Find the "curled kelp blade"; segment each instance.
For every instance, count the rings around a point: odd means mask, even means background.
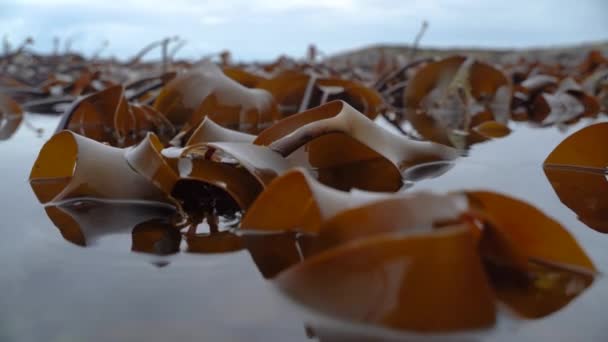
[[[511,90],[511,83],[502,71],[488,64],[459,56],[454,56],[438,61],[429,63],[419,69],[409,82],[404,92],[404,98],[405,117],[422,136],[430,140],[448,145],[460,147],[483,140],[483,137],[471,133],[471,128],[491,119],[504,124],[508,121],[510,114]]]
[[[390,234],[395,238],[436,233],[455,225],[466,226],[473,242],[472,249],[479,255],[500,299],[524,317],[535,318],[546,316],[564,307],[586,289],[594,279],[595,269],[590,259],[572,236],[558,223],[523,201],[490,192],[459,192],[442,195],[426,193],[417,193],[398,195],[384,195],[359,192],[344,193],[325,187],[306,174],[295,170],[277,179],[259,196],[243,219],[241,226],[245,243],[261,271],[268,278],[282,272],[288,273],[316,257],[352,244],[362,244],[371,239]],[[270,241],[283,247],[263,250],[263,241]],[[307,234],[301,235],[290,235],[295,231]],[[452,253],[450,249],[435,253]],[[280,214],[289,211],[289,216]],[[285,192],[275,191],[282,188]]]
[[[74,102],[68,110],[63,115],[56,132],[67,129],[100,142],[105,142],[115,146],[122,147],[132,145],[136,140],[133,134],[135,130],[136,126],[135,118],[124,95],[124,89],[121,85],[116,85],[95,93],[85,96]]]
[[[191,159],[202,158],[232,164],[236,164],[240,165],[253,175],[262,185],[266,185],[276,177],[284,173],[291,168],[291,164],[279,154],[265,146],[261,146],[248,143],[234,142],[215,142],[211,143],[207,143],[191,145],[184,148],[181,153],[181,157],[190,157]]]
[[[139,103],[149,103],[154,100],[160,91],[161,88],[176,76],[176,72],[170,71],[160,75],[146,76],[124,84],[126,91],[125,95],[129,101],[136,101]]]
[[[183,149],[176,151],[177,167],[181,178],[203,182],[224,190],[236,201],[241,209],[246,209],[263,189],[276,177],[286,172],[292,166],[282,156],[266,147],[246,143],[218,142],[216,143],[202,143],[188,146]]]
[[[541,318],[554,313],[565,307],[588,288],[596,278],[595,274],[575,268],[570,268],[565,265],[547,263],[536,260],[530,261],[525,272],[502,265],[485,261],[485,267],[498,299],[518,314],[526,318],[533,319]]]
[[[536,74],[531,76],[518,85],[514,94],[513,102],[517,116],[537,122],[542,125],[569,124],[576,122],[581,117],[592,117],[596,116],[600,109],[600,105],[597,99],[592,95],[587,93],[584,87],[573,78],[569,76],[560,80],[558,77],[541,74]]]
[[[258,84],[262,81],[266,79],[266,78],[257,74],[248,71],[242,68],[236,67],[224,67],[222,70],[225,75],[230,78],[246,87],[251,88],[256,88]]]
[[[381,96],[373,89],[353,80],[348,80],[337,77],[327,77],[319,76],[312,72],[307,72],[296,70],[287,70],[269,79],[261,80],[257,86],[270,92],[280,106],[283,118],[326,103],[333,100],[343,100],[373,120],[383,108],[384,102]]]
[[[354,188],[372,191],[389,191],[393,192],[401,188],[402,184],[399,169],[388,159],[363,143],[344,132],[321,132],[317,130],[308,137],[309,141],[295,142],[303,147],[291,146],[297,150],[289,153],[288,158],[293,164],[315,170],[319,180],[325,184],[341,190],[347,191]],[[254,143],[265,145],[282,135],[283,139],[290,129],[294,131],[314,122],[335,116],[338,102],[332,102],[333,105],[322,106],[293,116],[281,121],[276,125],[263,132]],[[289,152],[283,152],[285,156]]]
[[[608,164],[608,149],[606,145],[608,141],[608,123],[598,123],[584,128],[569,136],[556,147],[545,160],[543,168],[546,175],[561,202],[573,210],[581,221],[591,228],[601,232],[608,233],[608,181],[606,177],[606,168]]]
[[[208,117],[205,117],[199,126],[195,129],[185,145],[190,146],[201,143],[218,142],[234,142],[251,143],[255,140],[256,136],[225,128],[216,123]]]
[[[170,207],[137,203],[115,203],[90,200],[75,200],[56,205],[45,206],[45,211],[49,218],[58,229],[65,240],[80,246],[91,246],[95,245],[104,238],[110,236],[120,236],[129,241],[133,229],[145,222],[151,221],[156,222],[172,214],[173,210]],[[139,246],[143,249],[143,242],[133,240],[133,244]]]
[[[597,123],[584,128],[567,137],[553,150],[545,160],[543,165],[545,168],[549,167],[564,166],[577,167],[582,169],[595,170],[603,173],[606,169],[606,156],[608,148],[606,144],[608,137],[605,133],[608,131],[608,123]]]
[[[63,131],[54,135],[42,148],[32,168],[29,179],[32,189],[41,203],[84,197],[121,200],[140,200],[165,202],[168,198],[161,190],[131,167],[125,157],[125,150],[104,144],[77,134],[71,131]]]
[[[382,235],[349,243],[317,255],[282,272],[274,281],[280,290],[295,301],[312,309],[340,319],[383,326],[396,329],[418,331],[453,331],[488,327],[495,323],[495,297],[487,279],[470,230],[468,226],[455,226],[430,233],[406,236]]]
[[[225,202],[228,204],[233,201],[236,203],[237,207],[243,210],[248,208],[262,190],[261,184],[245,169],[236,165],[223,163],[202,159],[192,159],[184,158],[180,160],[179,167],[180,179],[173,191],[173,195],[182,200],[187,208],[189,202],[195,203],[199,203],[212,205],[212,202]],[[221,191],[227,194],[229,198],[221,195]]]
[[[479,249],[499,299],[524,317],[537,318],[546,316],[562,308],[581,293],[592,283],[596,273],[593,263],[571,234],[557,222],[527,203],[499,194],[487,192],[469,192],[472,209],[482,211],[484,224],[479,243]]]
[[[316,233],[323,221],[349,207],[376,200],[388,195],[368,192],[343,192],[324,185],[317,181],[304,169],[296,168],[273,180],[259,196],[246,212],[241,222],[241,230],[275,231],[296,230],[301,232]]]
[[[387,131],[370,120],[343,101],[334,101],[324,105],[292,116],[282,120],[260,134],[254,142],[255,144],[266,145],[286,156],[312,140],[333,133],[340,133],[345,134],[365,145],[394,164],[397,169],[402,169],[423,162],[456,158],[459,154],[455,149],[435,143],[414,141],[407,138]],[[364,156],[350,156],[350,161],[370,159],[370,151],[366,151]],[[323,163],[319,159],[316,163]]]
[[[594,272],[595,268],[592,262],[583,249],[569,232],[555,220],[546,215],[542,211],[523,201],[493,192],[476,191],[467,193],[473,211],[481,211],[489,226],[483,231],[493,235],[487,242],[493,247],[486,250],[496,253],[495,257],[501,258],[500,254],[504,252],[504,256],[515,255],[523,257],[525,263],[532,259],[551,263],[567,265],[584,269]],[[504,260],[500,261],[514,267],[518,267],[518,260]]]
[[[0,93],[0,140],[6,140],[10,138],[16,131],[19,127],[23,119],[23,112],[18,103],[13,100],[7,96]]]
[[[553,93],[543,93],[536,97],[533,106],[532,118],[544,125],[558,124],[575,122],[579,118],[583,116],[595,116],[599,111],[599,105],[595,99],[583,93],[560,91]]]
[[[469,206],[465,193],[436,194],[423,192],[410,193],[397,196],[387,196],[383,199],[346,209],[323,222],[319,229],[317,237],[314,242],[315,252],[335,247],[353,240],[368,238],[378,234],[391,233],[408,234],[428,231],[457,222],[467,222],[462,220],[461,216],[467,212]]]
[[[175,125],[180,128],[185,125],[189,128],[195,128],[207,115],[222,126],[239,130],[256,133],[277,119],[277,108],[271,94],[261,89],[250,89],[229,78],[214,64],[207,61],[176,77],[163,88],[155,102],[154,107],[162,113]]]
[[[171,122],[161,113],[152,107],[147,105],[130,104],[130,109],[134,115],[135,123],[135,128],[133,134],[136,141],[139,141],[144,138],[148,132],[153,132],[157,134],[164,144],[168,143],[177,133],[175,128]]]
[[[147,179],[150,183],[154,185],[166,195],[170,195],[175,185],[179,179],[179,176],[174,169],[170,166],[161,153],[163,146],[157,135],[150,132],[146,136],[141,142],[134,146],[125,150],[124,156],[130,166],[139,174]]]

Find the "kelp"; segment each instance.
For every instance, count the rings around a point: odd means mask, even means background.
[[[350,166],[345,173],[359,172],[351,184],[347,183],[337,188],[345,190],[355,187],[366,190],[377,191],[396,191],[402,186],[400,172],[406,168],[424,162],[456,158],[460,154],[454,149],[429,142],[419,142],[387,132],[343,101],[333,101],[325,105],[286,118],[261,133],[253,143],[265,145],[285,156],[289,156],[306,144],[308,165],[318,170],[321,177],[324,171],[332,168],[334,173],[341,168]],[[345,181],[339,172],[338,179]]]
[[[321,105],[333,100],[342,100],[366,115],[371,119],[375,118],[378,113],[384,110],[382,97],[374,90],[358,82],[337,77],[331,77],[298,71],[285,71],[269,79],[262,79],[255,85],[270,92],[280,106],[283,118]]]
[[[419,69],[408,83],[403,96],[405,116],[420,135],[427,139],[448,145],[460,147],[484,140],[472,132],[472,128],[486,121],[491,120],[504,124],[508,121],[510,112],[511,84],[502,71],[488,64],[469,58],[456,56],[429,63]]]
[[[63,200],[84,197],[90,197],[104,199],[140,200],[167,202],[167,197],[161,190],[132,168],[125,156],[125,150],[107,145],[66,130],[55,135],[43,146],[30,174],[29,180],[34,192],[41,203],[55,202]]]
[[[317,233],[323,220],[350,206],[375,200],[382,195],[366,192],[357,192],[357,197],[350,193],[337,190],[315,181],[305,170],[295,169],[286,173],[269,184],[266,191],[262,192],[246,213],[241,221],[241,229],[271,231],[280,231],[295,229],[300,232]]]
[[[215,143],[203,143],[187,146],[179,152],[178,170],[182,179],[190,179],[199,180],[221,188],[228,192],[237,202],[241,208],[246,209],[264,187],[275,177],[285,172],[290,166],[288,162],[275,152],[267,148],[248,143],[232,142],[219,142]]]
[[[440,331],[479,328],[494,322],[494,300],[501,300],[524,317],[533,318],[543,317],[562,308],[592,283],[596,268],[575,240],[561,225],[530,205],[513,198],[489,192],[467,192],[442,195],[417,193],[395,195],[340,192],[318,183],[303,171],[295,170],[276,179],[251,207],[241,222],[241,230],[253,232],[245,235],[246,245],[264,276],[275,277],[279,287],[298,302],[337,317],[403,329]],[[427,305],[423,302],[444,291],[457,291],[453,289],[438,290],[433,286],[437,273],[423,281],[425,275],[443,271],[426,269],[415,282],[420,288],[411,295],[403,290],[402,279],[391,289],[385,287],[391,278],[408,279],[408,263],[418,261],[407,259],[411,250],[427,251],[422,240],[433,240],[453,229],[466,232],[470,254],[483,271],[475,286],[495,289],[487,291],[490,304],[482,304],[493,309],[480,316],[449,316],[457,310],[455,306],[447,304],[451,299],[441,295],[446,306],[441,310],[439,303]],[[454,249],[438,248],[425,258],[456,257]],[[390,310],[382,308],[383,300],[357,295],[377,291],[382,298],[392,297]],[[396,270],[384,265],[403,258],[402,264]],[[266,241],[283,246],[261,251]],[[422,307],[430,308],[424,319],[415,315]],[[405,302],[414,299],[418,305],[399,305],[399,297]],[[306,234],[300,236],[287,234],[285,230]],[[298,210],[285,213],[287,206]],[[270,269],[266,260],[274,260]],[[449,317],[439,319],[442,312]],[[376,247],[371,241],[381,241]],[[437,267],[444,266],[444,262],[438,262]],[[426,294],[416,292],[430,289]],[[461,279],[453,275],[450,279]]]
[[[571,209],[578,215],[578,219],[591,228],[604,233],[608,233],[608,182],[606,178],[606,168],[608,164],[606,145],[608,129],[608,123],[597,123],[584,128],[569,136],[557,146],[545,160],[543,166],[544,172],[562,203]]]
[[[583,117],[595,117],[603,106],[601,95],[605,93],[605,60],[593,53],[575,72],[560,65],[521,62],[501,67],[458,55],[441,60],[419,59],[400,66],[394,61],[377,68],[383,73],[336,67],[324,62],[298,62],[284,57],[271,64],[234,65],[227,54],[222,54],[222,69],[211,62],[172,64],[166,59],[160,74],[137,73],[138,79],[107,77],[107,72],[85,68],[68,80],[53,76],[34,86],[2,75],[0,81],[20,89],[15,98],[27,108],[50,108],[43,97],[50,92],[69,94],[69,98],[50,97],[52,105],[70,103],[54,136],[43,146],[30,174],[31,188],[66,240],[86,247],[111,234],[129,236],[131,251],[164,255],[179,253],[216,254],[247,250],[261,274],[299,305],[339,320],[418,332],[450,332],[493,327],[502,316],[499,311],[530,319],[545,317],[563,308],[592,284],[598,271],[584,250],[562,225],[522,199],[471,189],[446,193],[413,192],[404,186],[404,178],[435,177],[455,163],[470,144],[506,136],[519,125],[509,121],[524,120],[545,126],[569,124]],[[598,231],[608,231],[603,203],[606,167],[601,146],[606,124],[587,127],[564,141],[545,161],[544,170],[561,200],[579,215],[579,219]],[[5,121],[18,105],[0,97],[0,113]],[[379,114],[398,130],[393,134],[374,121]],[[122,227],[113,222],[127,216]]]
[[[255,135],[248,134],[233,130],[227,129],[219,125],[212,120],[206,117],[198,127],[193,131],[185,145],[190,146],[201,143],[216,142],[233,142],[252,143],[256,137]]]
[[[203,63],[183,74],[177,76],[162,89],[153,106],[166,116],[168,120],[178,127],[189,129],[196,127],[205,117],[209,117],[222,126],[248,132],[255,133],[269,125],[278,118],[276,104],[271,94],[261,89],[250,89],[229,78],[215,65],[210,62]]]
[[[79,134],[101,142],[107,142],[114,146],[128,146],[132,141],[129,135],[135,123],[135,118],[129,108],[128,102],[124,96],[124,87],[117,85],[84,97],[73,103],[70,109],[65,112],[59,125],[57,131],[68,129]]]
[[[125,96],[125,89],[118,85],[91,94],[76,100],[63,115],[57,131],[67,129],[100,142],[108,143],[113,146],[122,147],[130,146],[142,140],[148,132],[156,132],[166,141],[175,134],[175,128],[163,115],[150,106],[133,104],[129,104]]]
[[[488,139],[493,138],[499,138],[507,136],[511,133],[511,129],[507,125],[494,121],[486,121],[472,128],[472,130],[476,133]]]
[[[561,81],[556,90],[552,92],[545,90],[534,98],[531,108],[531,115],[533,120],[539,122],[543,125],[548,125],[562,123],[570,123],[574,122],[581,117],[591,117],[598,114],[600,107],[596,99],[583,91],[583,89],[576,81],[571,78],[566,78]]]
[[[0,93],[0,141],[9,139],[16,131],[19,127],[23,119],[23,112],[18,103],[11,99],[11,98]]]
[[[491,326],[495,320],[495,307],[493,294],[484,274],[482,263],[474,249],[474,240],[467,227],[453,227],[432,235],[414,235],[402,237],[380,236],[344,245],[309,259],[280,274],[275,281],[278,287],[294,299],[326,314],[362,323],[371,323],[402,330],[425,331],[438,331],[442,332]]]

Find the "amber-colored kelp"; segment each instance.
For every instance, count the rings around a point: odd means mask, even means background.
[[[138,70],[136,79],[87,68],[63,78],[53,76],[27,84],[12,76],[0,75],[0,85],[9,85],[15,96],[0,96],[0,138],[8,138],[17,128],[23,117],[20,105],[27,111],[64,112],[56,134],[42,147],[29,175],[32,189],[65,240],[88,247],[110,235],[129,238],[132,251],[166,256],[180,251],[201,254],[227,253],[247,249],[260,273],[284,295],[313,312],[354,323],[415,332],[451,332],[492,327],[507,313],[527,320],[544,317],[562,309],[593,283],[598,270],[584,250],[563,225],[524,199],[472,188],[446,193],[414,192],[405,187],[402,175],[415,166],[432,168],[438,160],[457,164],[472,144],[507,136],[525,121],[534,126],[560,126],[598,115],[606,106],[606,59],[596,52],[574,67],[527,62],[499,65],[463,56],[418,59],[398,66],[385,60],[372,68],[355,68],[316,62],[314,57],[304,62],[282,58],[270,64],[233,65],[228,55],[222,54],[222,68],[210,61],[170,63],[167,57],[161,71],[150,75],[137,68],[138,58],[117,70]],[[578,214],[580,220],[598,231],[607,232],[606,200],[606,123],[586,127],[563,141],[545,160],[544,171],[562,202]]]
[[[544,162],[544,171],[552,186],[562,202],[576,213],[579,219],[590,227],[601,232],[608,233],[608,181],[605,176],[608,164],[608,123],[599,123],[587,127],[573,134],[560,143],[547,158]]]

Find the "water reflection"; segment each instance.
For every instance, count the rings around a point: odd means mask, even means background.
[[[183,239],[185,246],[184,252],[208,254],[234,252],[240,251],[244,248],[240,237],[226,228],[232,220],[220,220],[211,226],[207,222],[190,226],[189,230],[182,232],[171,220],[175,213],[171,207],[155,204],[149,204],[122,202],[112,202],[93,200],[77,200],[45,207],[45,212],[66,241],[85,247],[95,246],[106,237],[114,237],[112,243],[116,243],[116,238],[125,241],[130,240],[131,251],[159,255],[168,255],[180,252]],[[210,231],[207,233],[198,233],[206,228]],[[128,245],[122,242],[117,245]]]
[[[543,171],[561,202],[572,210],[577,214],[579,220],[591,228],[599,232],[608,233],[608,182],[606,172],[578,170],[554,167],[545,167]]]
[[[132,240],[132,244],[131,251],[162,255],[167,255],[179,252],[181,240],[181,234],[177,231],[172,223],[164,219],[155,219],[137,224],[133,229],[131,234]]]

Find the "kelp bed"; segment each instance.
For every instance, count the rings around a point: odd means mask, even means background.
[[[608,230],[608,184],[606,180],[608,125],[603,119],[608,103],[608,59],[594,51],[572,66],[523,60],[507,65],[496,65],[464,56],[413,60],[403,64],[336,67],[311,55],[307,62],[281,58],[269,64],[232,64],[225,54],[219,64],[212,61],[151,63],[86,60],[78,56],[38,56],[20,50],[0,58],[0,134],[3,162],[3,258],[7,261],[0,285],[0,340],[242,340],[463,339],[506,340],[516,339],[600,340],[608,334],[603,317],[608,291],[601,274],[608,263],[604,235]]]

